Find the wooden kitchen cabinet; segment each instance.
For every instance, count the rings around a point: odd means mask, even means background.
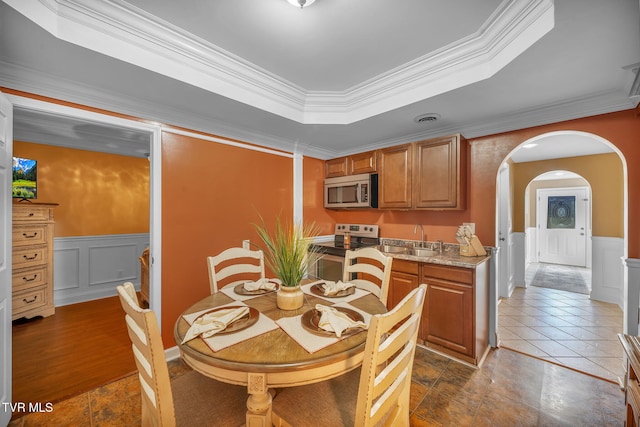
[[[388,148],[379,151],[379,207],[390,209],[463,210],[466,205],[467,142],[461,135],[457,134]]]
[[[453,356],[478,366],[489,346],[488,341],[489,318],[488,313],[488,276],[487,261],[473,269],[450,266],[438,265],[426,263],[422,265],[421,283],[427,283],[427,292],[421,322],[421,337],[426,346]]]
[[[460,134],[418,142],[414,144],[413,155],[414,166],[413,171],[413,178],[412,207],[418,209],[464,209],[466,204],[466,184],[467,142]]]
[[[348,156],[347,158],[348,166],[348,174],[353,174],[372,173],[376,172],[377,168],[377,156],[375,151],[370,151],[368,152],[360,153]]]
[[[348,174],[348,161],[347,157],[342,157],[334,159],[325,160],[325,177],[327,178],[345,176]]]
[[[378,208],[411,209],[412,182],[412,147],[411,143],[379,150],[379,171],[378,169],[379,183]]]
[[[53,299],[53,229],[54,225],[53,210],[56,204],[31,203],[25,204],[13,203],[12,216],[13,220],[12,239],[12,320],[23,317],[30,318],[37,316],[47,317],[54,314],[55,310]]]
[[[409,261],[395,258],[393,261],[390,279],[390,285],[386,308],[391,309],[397,305],[409,292],[419,286],[419,263],[414,261]]]
[[[325,177],[328,178],[367,173],[374,173],[377,169],[377,157],[376,150],[338,158],[325,161]]]

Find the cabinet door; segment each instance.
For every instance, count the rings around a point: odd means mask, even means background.
[[[389,310],[396,306],[409,292],[419,286],[417,275],[396,271],[392,271],[390,278],[390,287],[387,302],[387,307]]]
[[[471,286],[430,278],[425,280],[428,286],[423,312],[422,325],[422,332],[424,340],[474,358],[473,312],[473,290]]]
[[[414,149],[414,165],[412,203],[414,208],[449,209],[464,209],[466,198],[466,142],[459,134],[446,137],[428,140],[416,143]]]
[[[325,162],[325,178],[345,176],[347,175],[347,168],[348,166],[347,157],[340,157],[342,158],[331,159]]]
[[[409,143],[404,145],[387,148],[379,151],[379,193],[378,197],[379,203],[379,208],[402,208],[407,209],[411,207],[412,171],[412,147]]]
[[[348,157],[349,168],[348,169],[350,174],[354,174],[371,173],[376,172],[377,161],[376,160],[376,151],[369,151],[371,152],[360,153],[349,156]]]

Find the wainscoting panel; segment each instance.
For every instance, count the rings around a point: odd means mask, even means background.
[[[526,265],[524,265],[526,249],[525,251],[526,239],[525,233],[519,232],[514,232],[511,237],[512,243],[511,253],[513,281],[514,286],[523,287],[525,286],[525,275]],[[513,290],[514,289],[510,289],[510,295]]]
[[[108,297],[116,295],[116,286],[128,281],[133,282],[138,290],[140,285],[140,266],[138,258],[149,244],[149,233],[136,234],[91,236],[54,238],[54,302],[56,306],[60,306]]]
[[[58,250],[54,241],[54,291],[70,289],[79,289],[80,287],[81,272],[80,265],[80,252],[79,248],[62,249]],[[65,267],[62,269],[57,267],[59,265]]]
[[[625,298],[628,309],[625,313],[625,316],[623,332],[630,335],[638,335],[639,331],[640,307],[640,259],[629,258],[624,261],[625,269],[625,279],[627,286],[627,291],[625,295]]]
[[[624,267],[622,258],[624,250],[624,241],[622,238],[600,237],[593,236],[592,241],[592,286],[591,299],[605,302],[614,303],[623,308],[624,286]]]

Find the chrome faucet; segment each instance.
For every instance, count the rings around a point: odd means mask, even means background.
[[[416,224],[413,232],[415,234],[417,234],[417,230],[419,226],[420,227],[421,233],[421,240],[420,247],[424,247],[425,245],[425,239],[423,226],[420,224]]]
[[[443,241],[441,240],[437,240],[438,248],[438,253],[441,254],[443,253]]]

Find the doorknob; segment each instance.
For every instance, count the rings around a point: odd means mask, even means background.
[[[500,237],[499,240],[501,241],[505,241],[505,238],[504,237]]]
[[[585,235],[585,233],[580,233],[581,236]]]

